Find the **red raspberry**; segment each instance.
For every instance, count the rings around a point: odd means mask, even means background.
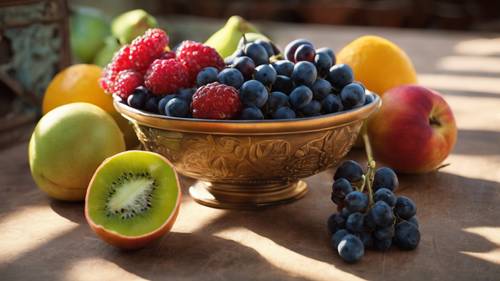
[[[233,119],[238,116],[242,106],[239,98],[238,91],[233,87],[218,83],[217,81],[198,88],[192,99],[192,114],[194,118],[213,119]]]
[[[169,94],[173,93],[182,88],[188,87],[188,75],[186,70],[182,64],[175,59],[170,59],[166,60],[156,59],[150,66],[146,73],[145,78],[145,84],[147,88],[153,92],[153,94]]]
[[[114,93],[121,97],[122,99],[126,100],[128,97],[135,89],[143,84],[143,76],[139,72],[132,70],[124,70],[120,71],[116,77],[116,80],[114,84]]]
[[[186,68],[189,74],[189,81],[191,85],[195,84],[197,74],[204,68],[210,66],[215,67],[220,70],[224,67],[224,61],[222,57],[218,54],[216,50],[210,47],[197,42],[191,41],[183,41],[177,51],[177,58]]]
[[[161,56],[169,42],[169,38],[163,30],[156,28],[152,29],[148,29],[144,35],[138,37],[133,40],[130,46],[130,53],[129,58],[133,63],[136,70],[143,72],[147,70],[147,69],[153,61]]]
[[[115,82],[116,77],[120,71],[130,69],[132,69],[133,65],[129,59],[130,47],[129,45],[124,45],[119,51],[114,54],[113,58],[109,64],[104,68],[100,82],[101,87],[108,93],[113,93],[114,91],[113,86]]]

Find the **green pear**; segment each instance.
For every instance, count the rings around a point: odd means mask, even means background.
[[[86,7],[77,7],[72,10],[70,18],[70,42],[72,54],[77,61],[83,63],[91,63],[95,55],[102,47],[105,39],[110,33],[110,28],[109,23],[104,15],[98,10]]]
[[[112,59],[115,53],[119,50],[121,46],[115,37],[111,36],[110,36],[106,38],[104,46],[98,51],[94,59],[93,64],[95,64],[101,67],[103,67],[107,65]]]
[[[113,36],[117,37],[121,44],[127,44],[131,42],[134,38],[143,34],[147,29],[157,27],[158,25],[157,20],[151,15],[145,11],[141,9],[136,9],[124,13],[115,18],[112,22],[111,29]]]
[[[244,33],[254,32],[258,32],[255,27],[240,16],[231,16],[223,27],[213,34],[205,43],[205,44],[214,48],[224,58],[229,56],[237,49],[238,43],[240,39]]]

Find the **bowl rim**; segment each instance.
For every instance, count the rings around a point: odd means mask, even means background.
[[[381,99],[376,93],[366,90],[374,96],[374,100],[370,103],[354,109],[333,113],[310,117],[291,119],[282,119],[276,120],[272,119],[258,120],[222,120],[189,118],[173,117],[157,114],[147,112],[133,108],[122,102],[118,99],[113,99],[113,104],[116,110],[125,118],[134,123],[168,131],[217,134],[233,134],[237,135],[242,134],[263,135],[272,134],[303,133],[326,130],[336,127],[347,125],[353,122],[366,119],[380,108],[381,104]]]

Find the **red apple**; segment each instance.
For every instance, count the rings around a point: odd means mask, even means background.
[[[449,106],[439,93],[421,86],[413,85],[405,85],[391,89],[383,95],[381,109],[369,120],[368,131],[376,160],[381,161],[400,172],[415,173],[421,173],[430,171],[438,167],[449,154],[456,142],[457,130],[454,116]]]

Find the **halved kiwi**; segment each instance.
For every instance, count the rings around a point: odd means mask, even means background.
[[[174,223],[179,209],[181,193],[177,176],[167,160],[159,154],[143,151],[127,151],[115,155],[105,160],[97,169],[88,187],[85,204],[85,216],[92,229],[108,243],[121,248],[139,248],[154,240],[169,231]]]

